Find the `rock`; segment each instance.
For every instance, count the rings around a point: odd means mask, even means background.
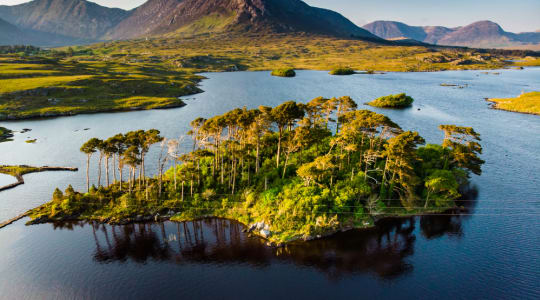
[[[257,228],[256,223],[249,225],[248,229],[247,227],[247,232],[253,232],[256,228],[256,226]]]
[[[263,230],[260,230],[259,234],[260,232],[260,234],[263,238],[267,238],[270,237],[271,233],[270,231],[266,229],[261,229]]]

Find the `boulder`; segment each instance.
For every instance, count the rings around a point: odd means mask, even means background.
[[[260,230],[259,234],[260,232],[260,234],[263,238],[267,238],[271,236],[271,232],[270,231],[266,229],[261,229],[263,230]]]

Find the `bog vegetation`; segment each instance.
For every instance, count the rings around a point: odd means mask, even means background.
[[[180,221],[209,216],[231,218],[247,224],[258,223],[262,235],[277,243],[316,236],[347,228],[372,226],[374,218],[381,216],[406,215],[445,211],[454,207],[471,174],[481,175],[480,135],[471,128],[448,125],[439,126],[445,135],[441,145],[427,144],[418,132],[405,131],[386,116],[367,110],[359,110],[351,97],[327,98],[318,97],[305,104],[289,101],[275,107],[261,106],[257,109],[238,108],[209,119],[197,118],[191,122],[189,150],[182,146],[182,139],[165,139],[158,130],[138,131],[115,135],[106,140],[92,139],[83,144],[80,151],[87,156],[87,191],[77,193],[71,186],[64,192],[56,189],[52,201],[29,212],[34,223],[70,219],[97,220],[104,222],[121,222],[146,220],[159,214]],[[157,161],[148,161],[147,155],[152,145],[160,145]],[[150,163],[157,166],[155,176],[148,176],[146,168]],[[97,177],[92,186],[89,169],[97,167]],[[91,163],[93,155],[97,157],[98,165]]]
[[[390,95],[381,97],[367,103],[368,105],[381,108],[403,108],[410,107],[414,101],[413,97],[408,96],[404,93],[400,93],[402,94]]]
[[[0,120],[55,116],[104,111],[177,107],[184,104],[177,97],[201,92],[195,85],[203,78],[195,74],[201,72],[251,70],[275,70],[294,66],[299,69],[330,70],[336,66],[348,66],[352,69],[380,71],[428,71],[501,68],[506,66],[538,64],[537,58],[523,59],[527,52],[510,52],[447,48],[430,48],[419,46],[382,45],[359,40],[330,38],[321,36],[276,34],[239,36],[222,33],[171,38],[167,37],[100,43],[92,45],[45,50],[29,46],[16,46],[0,47]],[[351,73],[346,68],[335,73]],[[518,57],[523,61],[510,62]]]
[[[330,72],[331,75],[351,75],[355,74],[355,72],[352,68],[346,67],[337,67],[339,68],[335,68],[332,70]]]
[[[511,111],[524,113],[535,114],[540,115],[540,92],[528,92],[530,93],[525,93],[515,98],[489,99],[489,101],[494,102],[493,107],[499,109]]]
[[[271,74],[272,76],[285,77],[295,77],[296,75],[296,73],[294,69],[292,68],[283,68],[281,69],[277,69],[272,71]]]

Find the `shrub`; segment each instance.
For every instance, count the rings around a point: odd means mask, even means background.
[[[282,68],[284,69],[279,69],[273,70],[271,74],[272,76],[285,77],[295,77],[296,75],[296,73],[294,69],[290,68]]]
[[[399,108],[410,107],[414,101],[413,97],[408,96],[407,97],[405,93],[400,93],[402,94],[392,95],[386,96],[378,98],[370,102],[366,103],[367,104],[371,106],[383,108]]]
[[[340,67],[336,68],[331,71],[330,72],[331,75],[350,75],[355,74],[355,71],[352,69],[348,67]]]

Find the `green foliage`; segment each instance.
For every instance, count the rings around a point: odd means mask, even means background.
[[[284,77],[295,77],[296,75],[296,73],[294,69],[292,68],[284,68],[282,69],[276,69],[271,72],[272,77],[273,76]]]
[[[355,72],[352,68],[346,67],[339,67],[330,71],[330,74],[333,75],[351,75],[355,74]]]
[[[446,135],[443,145],[429,145],[421,147],[426,141],[416,132],[404,131],[386,116],[367,110],[357,110],[357,104],[347,96],[333,99],[317,98],[304,105],[293,101],[286,102],[274,108],[262,107],[253,110],[237,109],[209,119],[198,118],[191,123],[192,151],[181,155],[175,147],[178,143],[163,142],[158,162],[158,174],[154,177],[144,177],[144,166],[149,164],[145,157],[151,146],[163,140],[157,130],[135,131],[117,135],[104,141],[92,138],[80,149],[89,156],[97,152],[106,159],[111,156],[118,160],[119,172],[128,167],[128,178],[91,189],[88,194],[79,194],[69,187],[64,194],[56,190],[53,202],[31,212],[33,218],[45,215],[54,220],[80,215],[82,219],[105,219],[115,222],[135,219],[139,216],[176,213],[171,220],[181,221],[210,215],[235,219],[245,223],[263,222],[270,232],[272,241],[282,242],[324,234],[349,226],[369,226],[374,216],[408,215],[422,212],[442,211],[455,206],[454,200],[460,197],[459,188],[467,184],[468,173],[480,171],[481,163],[475,155],[480,153],[479,135],[470,128],[443,125]],[[164,173],[162,169],[168,159],[177,164]],[[329,122],[339,123],[335,133],[330,132]]]
[[[404,93],[400,93],[402,94],[384,96],[376,99],[370,102],[366,103],[367,104],[371,106],[383,108],[401,108],[410,107],[414,101],[413,97],[408,96]]]

